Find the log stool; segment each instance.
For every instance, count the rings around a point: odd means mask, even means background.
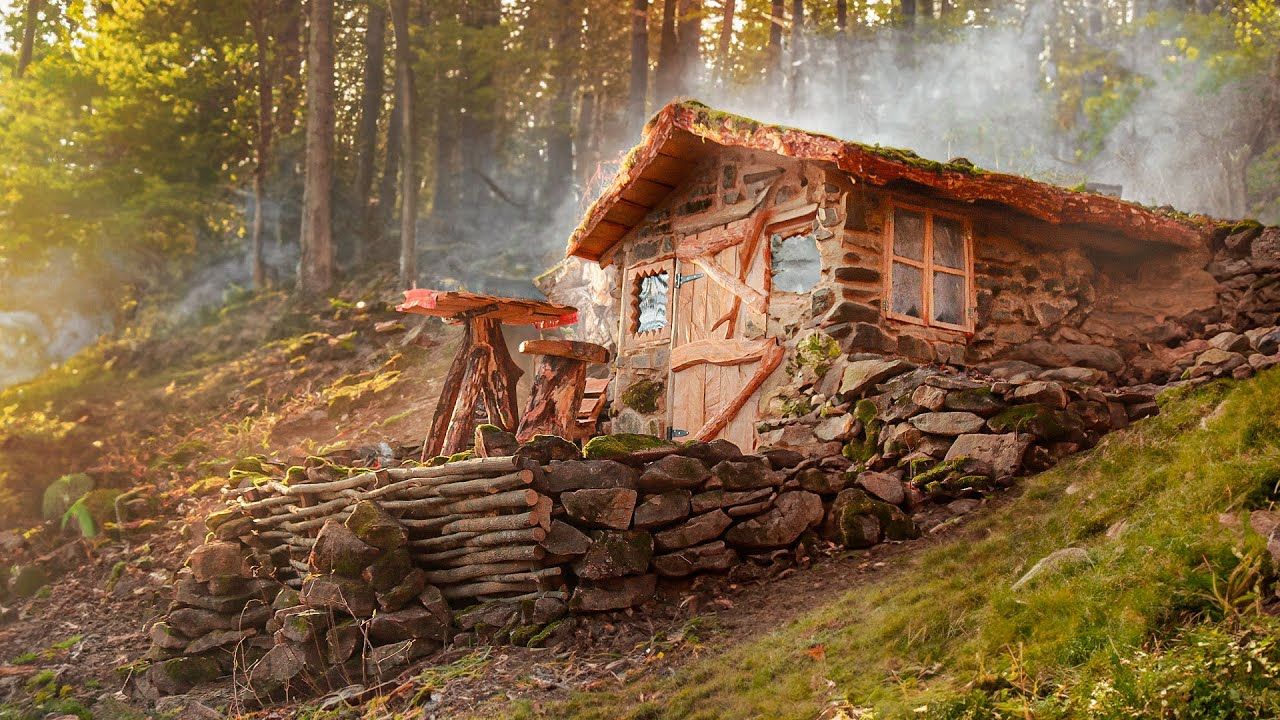
[[[539,434],[556,435],[569,440],[580,439],[578,416],[585,390],[587,365],[606,363],[610,360],[609,350],[599,345],[585,342],[564,340],[531,340],[520,343],[519,352],[539,356],[534,372],[532,393],[527,408],[521,418],[516,434],[518,440],[523,442]]]

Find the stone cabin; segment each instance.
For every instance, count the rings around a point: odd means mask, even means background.
[[[1216,304],[1215,279],[1204,269],[1211,260],[1211,221],[976,168],[966,161],[930,162],[907,151],[868,146],[719,112],[695,102],[669,104],[650,121],[612,183],[588,210],[568,242],[568,263],[543,278],[552,298],[584,307],[585,336],[614,347],[612,431],[704,439],[723,437],[748,450],[754,447],[763,397],[792,381],[794,349],[817,330],[837,340],[843,353],[878,353],[955,366],[1060,368],[1061,379],[1103,384],[1149,381],[1161,368],[1161,351],[1186,337],[1187,323]]]

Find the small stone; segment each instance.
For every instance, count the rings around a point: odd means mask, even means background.
[[[846,481],[843,472],[825,471],[815,466],[802,471],[795,476],[795,480],[801,489],[820,494],[834,495],[844,488]]]
[[[711,476],[706,465],[696,458],[679,455],[669,455],[647,465],[637,482],[637,487],[646,492],[664,492],[669,490],[698,488]]]
[[[1066,409],[1069,400],[1066,392],[1059,383],[1046,381],[1033,381],[1015,389],[1011,397],[1016,401],[1023,403],[1036,403],[1054,409]]]
[[[851,414],[842,414],[826,418],[813,428],[813,435],[818,439],[824,442],[828,442],[836,440],[847,440],[852,434],[856,420]]]
[[[513,433],[506,431],[495,425],[489,424],[482,424],[476,427],[474,447],[477,457],[497,457],[514,455],[519,447],[518,440]]]
[[[301,602],[309,607],[349,613],[356,617],[367,617],[373,613],[376,601],[375,593],[368,585],[357,580],[335,575],[313,575],[304,579],[300,596]]]
[[[923,432],[937,435],[952,436],[977,432],[987,423],[981,416],[970,412],[952,412],[936,412],[924,413],[911,418],[910,423]]]
[[[718,537],[732,522],[730,516],[721,510],[713,511],[699,515],[680,525],[655,533],[654,540],[657,550],[669,551],[706,542]]]
[[[185,693],[195,686],[216,680],[222,675],[221,668],[214,658],[206,656],[189,656],[170,659],[153,665],[147,670],[147,677],[160,693],[168,695]]]
[[[638,606],[654,596],[657,576],[653,574],[646,574],[598,581],[587,581],[579,584],[575,589],[569,603],[571,609],[578,612],[597,612],[621,609]]]
[[[200,608],[179,608],[170,612],[166,618],[168,625],[188,638],[195,638],[215,630],[228,630],[262,625],[271,615],[270,607],[260,604],[247,607],[243,613],[226,614]]]
[[[636,506],[633,517],[632,524],[636,529],[649,529],[669,525],[687,518],[690,514],[691,496],[689,490],[676,490],[651,496]]]
[[[1224,331],[1207,340],[1210,346],[1231,353],[1241,353],[1249,351],[1252,347],[1248,337],[1238,333],[1228,331]]]
[[[870,359],[851,362],[846,366],[842,375],[839,393],[846,400],[859,398],[866,390],[883,381],[899,374],[914,369],[914,365],[902,359]]]
[[[216,630],[190,642],[183,651],[185,655],[199,655],[215,648],[236,644],[256,634],[257,630],[251,629],[244,630]]]
[[[944,389],[925,384],[918,386],[911,396],[911,401],[917,405],[929,411],[937,411],[942,409],[948,393]]]
[[[378,558],[379,550],[362,541],[345,525],[339,520],[330,519],[325,522],[317,536],[308,559],[308,564],[314,572],[325,574],[337,574],[352,578],[359,577],[364,568]]]
[[[546,537],[540,544],[550,554],[563,557],[569,557],[583,555],[590,548],[591,540],[587,535],[571,525],[559,520],[554,520]]]
[[[1015,476],[1021,470],[1023,458],[1030,443],[1030,437],[1016,433],[1003,434],[966,434],[958,436],[946,454],[945,460],[950,461],[965,458],[980,462],[989,469],[992,476],[997,478]]]
[[[724,538],[732,545],[752,549],[765,549],[789,546],[807,530],[818,525],[823,519],[823,507],[819,495],[804,491],[790,491],[781,493],[774,502],[774,507],[760,516],[752,518],[729,529]]]
[[[952,391],[948,393],[944,402],[944,407],[949,410],[971,412],[983,416],[990,416],[1005,408],[1005,402],[987,387],[978,388]]]
[[[245,558],[245,554],[237,542],[218,541],[204,544],[193,550],[188,559],[188,563],[196,580],[200,582],[205,582],[215,577],[228,576],[247,576]]]
[[[400,583],[387,590],[375,593],[380,610],[386,612],[394,612],[403,608],[420,595],[427,587],[425,572],[418,568],[414,568],[404,575]]]
[[[696,573],[711,572],[725,572],[738,563],[739,559],[737,552],[730,548],[722,541],[715,541],[709,543],[683,549],[673,553],[658,555],[653,558],[653,565],[656,572],[664,577],[685,577]]]
[[[625,488],[602,488],[600,489],[587,489],[565,492],[559,497],[567,515],[591,528],[624,530],[629,527],[637,499],[637,491]]]
[[[776,487],[782,484],[782,477],[770,469],[761,458],[748,458],[741,461],[724,461],[716,465],[712,470],[712,478],[719,483],[719,487],[729,491],[742,490],[750,490],[767,487]]]
[[[903,483],[891,475],[885,473],[866,471],[858,475],[856,483],[873,496],[892,505],[902,505],[906,498]]]
[[[363,570],[359,577],[367,583],[378,593],[386,593],[399,586],[415,568],[413,560],[407,548],[403,547],[383,554]]]
[[[162,621],[152,624],[148,631],[148,636],[154,646],[170,650],[183,650],[190,641],[168,623]]]
[[[536,435],[520,445],[514,456],[517,461],[530,460],[544,466],[555,461],[568,461],[581,459],[581,452],[575,444],[555,435]]]
[[[573,570],[580,578],[596,580],[640,573],[647,569],[654,550],[654,537],[648,533],[641,531],[626,531],[604,530],[591,533],[592,544],[586,553],[572,563]]]
[[[409,607],[395,612],[377,613],[368,621],[367,630],[373,643],[377,645],[400,642],[406,640],[424,638],[444,642],[447,638],[448,628],[439,622],[438,618],[424,607]]]

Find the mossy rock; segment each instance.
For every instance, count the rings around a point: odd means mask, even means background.
[[[551,622],[542,627],[542,629],[528,640],[527,647],[534,648],[543,647],[548,639],[558,630],[568,622],[567,617]]]
[[[949,476],[960,471],[969,459],[966,456],[943,461],[924,471],[914,475],[910,480],[921,488],[930,483],[943,481]]]
[[[448,456],[444,464],[446,464],[473,459],[476,457],[475,451],[470,449],[463,451]]]
[[[1074,424],[1067,414],[1039,404],[1031,403],[1008,407],[988,420],[988,425],[995,433],[1023,432],[1033,434],[1043,440],[1055,440],[1071,434]]]
[[[864,426],[869,426],[874,422],[876,422],[879,409],[875,402],[869,398],[865,398],[857,401],[854,407],[853,412],[855,418],[863,423]]]
[[[198,685],[216,680],[222,675],[222,671],[216,659],[206,656],[185,656],[171,659],[152,665],[148,672],[148,676],[157,689],[163,693],[172,694],[184,693]]]
[[[268,474],[270,469],[269,466],[265,465],[266,459],[262,456],[255,455],[245,457],[238,460],[231,468],[229,474],[231,477],[235,477],[239,474]]]
[[[542,625],[530,624],[525,625],[521,625],[511,630],[510,635],[510,644],[520,647],[528,647],[530,641],[540,633],[543,629]]]
[[[631,384],[619,397],[623,405],[643,414],[650,414],[658,411],[661,398],[665,395],[666,387],[664,382],[648,379],[643,379]]]
[[[286,471],[284,479],[284,484],[289,485],[301,484],[307,482],[306,468],[294,465],[289,467]]]
[[[404,527],[392,516],[376,503],[371,501],[363,501],[356,504],[345,523],[346,527],[358,538],[367,544],[384,551],[394,550],[405,545],[408,539]]]
[[[42,588],[48,585],[51,579],[49,573],[41,565],[25,565],[17,568],[13,571],[9,584],[9,590],[12,596],[19,598],[25,598],[34,595]]]
[[[944,403],[946,409],[954,411],[966,411],[986,416],[997,413],[1005,408],[1006,404],[1000,396],[988,388],[972,388],[952,391],[947,393]]]
[[[813,370],[815,376],[820,378],[824,376],[841,352],[839,344],[833,337],[821,332],[814,332],[797,342],[790,369],[793,375],[803,368],[809,368]]]
[[[612,459],[626,456],[634,452],[661,450],[677,450],[679,446],[669,441],[650,435],[631,433],[623,433],[593,437],[583,447],[583,456],[588,459]]]

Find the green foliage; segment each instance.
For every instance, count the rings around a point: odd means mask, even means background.
[[[42,504],[42,514],[46,520],[55,520],[63,517],[77,500],[93,489],[94,481],[88,475],[81,473],[76,473],[63,476],[48,486],[44,492]]]

